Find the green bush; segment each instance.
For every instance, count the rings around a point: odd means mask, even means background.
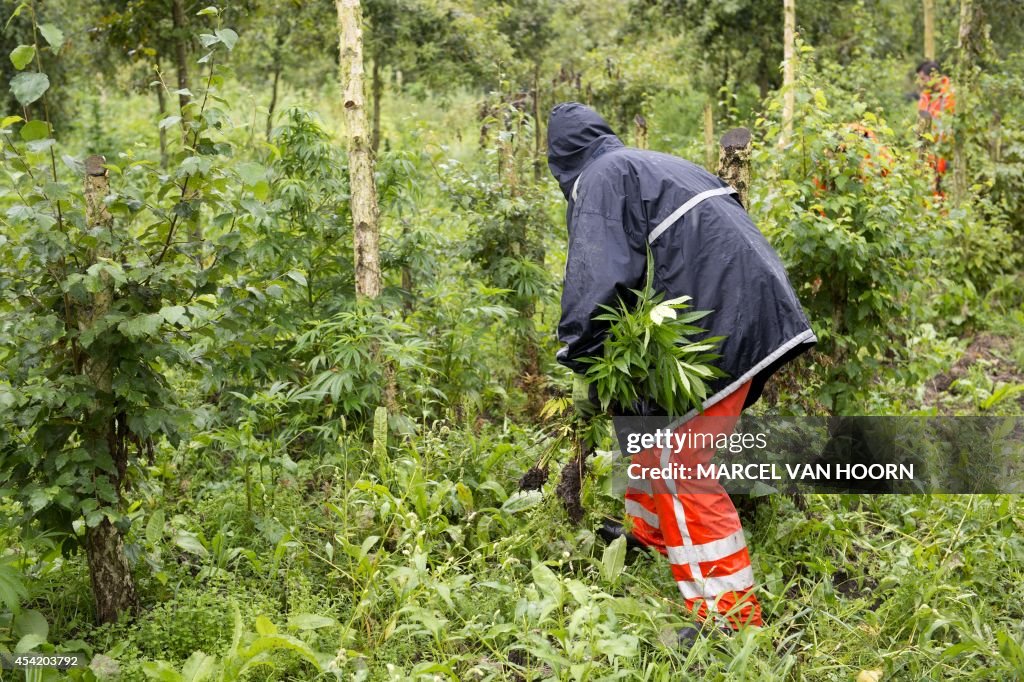
[[[819,349],[827,359],[819,368],[826,378],[818,399],[832,410],[855,409],[861,392],[889,367],[905,358],[902,341],[918,324],[931,321],[940,326],[961,326],[980,311],[980,297],[998,274],[1012,266],[1012,242],[999,223],[985,222],[981,209],[971,200],[955,206],[951,199],[933,196],[931,167],[916,152],[912,130],[901,135],[837,81],[828,81],[808,60],[797,88],[798,115],[793,137],[784,148],[775,144],[781,129],[771,120],[762,119],[763,142],[756,148],[753,163],[758,176],[752,187],[751,212],[782,258],[819,339]],[[771,100],[768,111],[774,115],[779,102]]]
[[[218,656],[231,640],[231,621],[230,612],[226,610],[223,597],[201,586],[195,588],[183,590],[171,600],[157,605],[142,619],[133,638],[143,657],[148,659],[185,660],[196,650],[200,649]]]

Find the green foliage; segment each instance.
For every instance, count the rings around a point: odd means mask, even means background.
[[[795,137],[785,149],[774,144],[780,128],[763,118],[764,143],[755,154],[754,164],[766,170],[751,199],[753,214],[782,257],[820,340],[819,349],[830,358],[821,368],[827,373],[822,403],[841,412],[854,406],[858,392],[893,358],[902,358],[899,340],[918,323],[936,319],[953,326],[962,325],[980,312],[979,293],[986,291],[997,274],[1013,266],[1011,239],[998,225],[982,221],[974,203],[957,206],[932,194],[933,172],[912,147],[853,94],[816,76],[815,63],[806,52],[796,96],[800,113]],[[777,112],[778,102],[773,100],[771,112]]]
[[[169,369],[188,360],[177,339],[207,332],[216,302],[215,288],[233,254],[232,223],[246,221],[246,189],[225,194],[224,188],[239,177],[224,161],[231,148],[220,133],[225,115],[216,92],[222,81],[211,69],[203,96],[189,104],[189,120],[181,122],[185,145],[174,154],[175,172],[156,173],[149,161],[128,157],[107,165],[114,187],[92,214],[86,213],[81,161],[65,154],[59,167],[56,141],[49,136],[18,144],[8,130],[3,136],[7,246],[0,255],[0,278],[4,291],[0,309],[0,339],[6,350],[0,382],[4,405],[15,408],[2,413],[3,429],[13,435],[0,453],[0,481],[17,487],[26,520],[36,518],[68,535],[81,516],[90,528],[105,518],[119,520],[119,484],[139,472],[129,465],[152,450],[154,441],[166,436],[174,444],[191,420],[166,377]],[[110,379],[109,387],[95,382],[97,367]],[[101,316],[93,315],[102,297],[110,303]],[[110,226],[105,226],[102,210],[110,213]]]
[[[21,603],[28,595],[27,591],[20,572],[8,562],[0,563],[0,602],[10,611],[16,613],[20,608]]]
[[[263,616],[256,618],[255,633],[244,629],[238,607],[233,604],[234,618],[234,627],[229,646],[224,656],[220,659],[197,650],[190,655],[179,672],[171,665],[163,661],[142,664],[142,669],[148,679],[164,682],[203,682],[207,681],[230,682],[246,679],[246,671],[260,667],[275,668],[275,654],[282,652],[291,652],[304,659],[316,670],[322,670],[321,659],[306,643],[294,636],[280,633],[270,620]],[[308,620],[295,622],[293,627],[308,628]]]
[[[970,165],[971,191],[980,197],[979,209],[988,232],[993,232],[1002,243],[989,251],[1007,258],[1006,247],[1013,248],[1002,236],[1003,231],[1015,236],[1018,246],[1024,238],[1024,156],[1024,98],[1020,94],[1024,85],[1024,53],[1018,52],[1001,59],[995,59],[978,72],[970,90],[958,95],[954,134],[964,139],[964,152]]]
[[[724,337],[710,337],[695,342],[690,339],[705,330],[691,324],[707,316],[710,311],[693,311],[680,313],[688,308],[689,295],[667,300],[652,288],[653,269],[649,257],[647,281],[643,290],[631,290],[637,301],[631,306],[620,299],[617,308],[601,306],[608,311],[594,318],[608,323],[608,331],[601,356],[583,359],[588,365],[585,376],[595,386],[602,408],[633,410],[645,405],[652,408],[659,407],[671,415],[682,415],[694,408],[699,409],[707,395],[707,381],[724,375],[712,362],[717,356],[712,352]]]
[[[429,370],[414,383],[405,387],[413,405],[411,413],[420,418],[435,418],[454,414],[466,416],[478,413],[485,408],[500,410],[501,402],[508,398],[504,388],[515,375],[515,368],[503,361],[511,354],[506,329],[516,324],[517,312],[506,304],[508,290],[489,287],[478,281],[470,280],[454,287],[453,280],[445,279],[436,282],[422,291],[419,305],[410,317],[410,324],[432,341],[426,346],[423,363]]]
[[[202,594],[187,590],[173,600],[155,606],[138,633],[138,642],[144,645],[146,656],[155,659],[184,660],[196,649],[202,648],[215,654],[223,652],[231,641],[231,611],[226,609],[222,596],[208,592]]]
[[[545,185],[527,184],[524,177],[528,170],[529,151],[524,142],[533,138],[537,129],[521,112],[510,106],[500,108],[483,122],[485,126],[498,126],[497,146],[488,150],[489,162],[497,164],[498,172],[475,170],[453,161],[446,162],[442,168],[446,173],[442,187],[473,227],[469,238],[464,243],[464,256],[477,266],[485,283],[504,292],[503,303],[517,311],[519,315],[509,320],[516,346],[515,350],[526,374],[538,375],[538,336],[534,319],[535,313],[554,294],[554,283],[550,271],[545,267],[546,245],[551,223]]]
[[[69,76],[67,66],[60,57],[66,43],[65,31],[77,29],[76,17],[64,0],[45,2],[5,0],[0,6],[0,81],[5,84],[0,92],[0,100],[5,114],[16,112],[31,118],[45,118],[60,129],[71,119],[75,105],[62,89]]]
[[[630,561],[622,541],[602,547],[589,528],[623,512],[606,422],[573,423],[559,374],[550,374],[564,244],[563,199],[543,169],[543,115],[556,100],[591,101],[628,139],[642,115],[657,149],[702,158],[701,108],[712,100],[716,125],[758,125],[750,210],[783,257],[822,342],[819,354],[772,380],[761,407],[779,410],[1020,414],[1024,374],[1020,277],[1021,117],[1019,32],[1010,20],[993,27],[995,50],[978,62],[952,124],[969,167],[965,196],[938,200],[907,92],[920,41],[919,4],[842,0],[797,4],[800,34],[819,49],[800,58],[796,134],[788,148],[777,149],[781,6],[743,0],[627,3],[365,0],[367,97],[386,134],[377,160],[384,294],[374,303],[353,301],[348,162],[340,144],[336,16],[331,2],[245,0],[220,9],[186,3],[186,27],[174,30],[167,0],[6,2],[2,144],[0,209],[0,648],[87,652],[95,664],[66,674],[69,679],[177,680],[632,679],[850,679],[876,669],[887,679],[1016,679],[1022,675],[1022,504],[1012,496],[807,497],[805,509],[772,497],[746,527],[767,626],[678,650],[673,633],[692,622],[659,555]],[[702,314],[646,290],[640,307],[606,312],[623,334],[594,365],[610,404],[652,395],[683,413],[700,400],[715,351],[696,326]],[[132,622],[94,626],[84,557],[65,550],[104,517],[119,526],[144,608]],[[572,459],[581,442],[596,446],[582,490],[585,523],[569,526],[548,482],[539,490],[515,491],[523,470]],[[969,457],[981,449],[1004,452],[1009,420],[993,435],[963,429],[950,437],[950,463],[989,481],[1006,459]],[[85,219],[83,153],[96,149],[109,157],[111,230]],[[958,2],[937,0],[939,54],[955,58]],[[126,465],[120,490],[108,482],[118,463],[95,433],[111,424]],[[180,112],[173,60],[185,47],[192,101]],[[84,371],[95,360],[110,363],[112,387],[101,391]],[[980,357],[970,334],[988,326],[1002,344]],[[974,0],[991,18],[1019,12],[1005,0]],[[111,311],[95,321],[89,313],[102,292],[111,291]]]
[[[374,410],[383,400],[382,392],[389,367],[395,368],[397,381],[401,383],[411,374],[423,368],[422,359],[428,343],[416,335],[410,325],[371,306],[359,306],[355,310],[339,313],[326,321],[314,323],[296,338],[294,356],[304,362],[309,379],[305,389],[320,396],[325,402],[324,412],[330,416],[335,414],[371,418]]]
[[[10,53],[10,59],[16,70],[22,71],[34,58],[35,54],[35,49],[34,45],[20,45]]]
[[[422,96],[428,92],[446,94],[454,87],[493,83],[497,75],[495,64],[511,60],[512,48],[487,13],[487,6],[458,8],[431,2],[403,2],[395,0],[367,0],[364,4],[364,15],[370,28],[366,35],[367,55],[377,67],[401,72],[403,81],[414,92]]]

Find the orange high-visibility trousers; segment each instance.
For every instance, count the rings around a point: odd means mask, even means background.
[[[723,621],[736,630],[743,624],[762,625],[761,608],[753,592],[754,580],[750,558],[739,516],[727,492],[717,480],[705,479],[695,482],[630,477],[625,494],[625,508],[633,523],[632,532],[639,540],[667,556],[673,574],[688,608],[701,621],[708,619]],[[677,428],[676,434],[684,430],[711,436],[731,435],[738,421],[750,386],[749,382]],[[633,456],[632,464],[639,464],[641,472],[673,461],[693,468],[696,462],[707,464],[715,453],[714,446],[683,449],[679,452],[646,450]]]

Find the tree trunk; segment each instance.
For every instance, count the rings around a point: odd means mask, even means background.
[[[381,131],[381,109],[383,84],[380,72],[380,60],[379,55],[374,58],[372,67],[371,76],[372,118],[372,129],[371,144],[372,150],[375,155],[379,150]]]
[[[978,68],[978,62],[988,48],[989,30],[981,7],[975,5],[974,0],[961,0],[957,48],[958,58],[955,86],[957,90],[957,116],[962,118],[970,106]],[[961,202],[968,196],[969,178],[970,174],[965,144],[966,131],[963,126],[955,126],[953,137],[953,158],[952,197],[955,202]]]
[[[355,280],[357,297],[376,298],[381,292],[381,276],[379,256],[379,211],[374,176],[374,159],[369,137],[363,90],[362,18],[360,0],[336,0],[339,30],[340,64],[350,179],[350,204],[354,228]]]
[[[270,140],[270,134],[273,130],[273,112],[278,106],[278,83],[281,79],[281,59],[277,58],[273,60],[273,82],[270,88],[270,102],[267,106],[266,111],[266,138]]]
[[[649,144],[648,139],[648,125],[645,117],[641,114],[636,114],[634,118],[635,134],[635,144],[638,149],[647,149]]]
[[[933,60],[936,58],[934,28],[934,0],[923,0],[923,48],[925,60]]]
[[[116,622],[125,613],[136,613],[138,609],[137,595],[119,531],[106,517],[99,524],[86,530],[86,550],[98,623]],[[113,470],[97,469],[96,476],[108,476],[119,497],[123,472],[126,465],[114,419],[101,406],[92,416],[83,438],[88,449],[97,453],[109,454],[113,462]],[[103,201],[109,192],[107,170],[103,168],[104,157],[95,155],[86,159],[85,193],[87,225],[111,231],[113,227],[113,220]],[[110,358],[94,356],[100,349],[91,348],[82,370],[102,400],[112,395],[113,371]],[[110,312],[114,298],[114,284],[109,274],[104,272],[100,274],[101,288],[92,295],[91,310],[79,316],[82,331],[97,324]],[[91,259],[94,263],[111,256],[109,248],[101,239]]]
[[[534,171],[534,181],[539,182],[543,173],[544,157],[542,145],[543,137],[543,130],[540,115],[541,106],[540,103],[540,77],[539,79],[540,66],[539,62],[535,62],[533,70],[533,107],[534,129],[534,159],[533,163]]]
[[[793,121],[795,110],[795,82],[796,78],[795,47],[795,0],[783,0],[784,8],[784,57],[783,90],[782,131],[780,139],[780,146],[784,146],[789,143],[793,132]]]
[[[713,105],[710,100],[705,103],[703,112],[704,130],[705,160],[705,168],[709,171],[715,171],[718,156],[716,146],[714,135],[714,122]]]
[[[168,165],[167,140],[167,129],[160,125],[159,129],[160,167],[166,169]],[[162,121],[167,115],[167,110],[166,97],[163,84],[162,79],[155,84],[158,103],[159,116]],[[160,73],[159,62],[157,65],[157,72]]]
[[[750,178],[751,132],[746,128],[737,128],[729,131],[722,137],[719,155],[717,171],[718,176],[737,190],[742,205],[748,208],[748,195]]]
[[[500,152],[498,159],[498,176],[501,181],[508,189],[509,194],[514,197],[519,195],[519,182],[516,159],[516,144],[518,140],[518,133],[512,130],[512,117],[517,114],[512,105],[504,104],[501,113],[504,124],[505,136],[499,136]]]
[[[401,273],[401,285],[406,294],[403,304],[403,307],[407,314],[411,314],[415,308],[415,286],[412,269],[410,265],[407,263],[402,266]]]
[[[86,530],[86,551],[96,611],[95,617],[98,624],[116,623],[124,613],[137,614],[139,609],[138,600],[134,582],[124,550],[123,540],[119,531],[106,517],[96,526]]]
[[[188,43],[187,26],[185,17],[184,0],[172,0],[172,19],[175,32],[175,53],[178,87],[180,91],[189,90],[188,59]],[[179,105],[183,119],[187,119],[185,108],[191,98],[186,94],[179,92]]]

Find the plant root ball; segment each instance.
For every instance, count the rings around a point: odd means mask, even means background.
[[[572,524],[577,526],[583,520],[585,510],[582,505],[581,498],[582,483],[587,471],[586,459],[588,452],[580,452],[577,456],[566,463],[561,472],[559,483],[556,488],[556,492],[562,503]]]
[[[547,481],[549,477],[549,472],[546,463],[543,467],[536,465],[527,470],[520,479],[518,487],[520,491],[525,491],[540,490]]]

